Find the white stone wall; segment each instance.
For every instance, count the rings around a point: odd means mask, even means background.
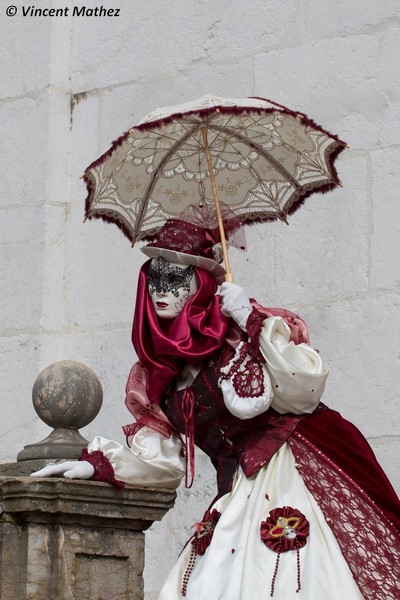
[[[156,106],[174,104],[208,93],[226,96],[264,96],[305,112],[318,123],[348,142],[349,148],[336,163],[344,187],[326,195],[314,195],[292,218],[289,227],[275,223],[247,228],[248,254],[232,253],[235,279],[263,304],[290,307],[307,319],[313,342],[332,368],[325,401],[362,428],[395,486],[399,489],[399,338],[400,270],[399,266],[400,6],[397,0],[221,0],[132,0],[104,1],[103,6],[121,9],[118,17],[72,16],[72,7],[86,5],[79,2],[37,0],[35,8],[64,8],[64,17],[24,16],[18,0],[16,16],[6,16],[7,0],[1,6],[0,56],[2,64],[0,82],[1,137],[0,276],[0,462],[13,461],[23,446],[43,438],[50,430],[36,418],[30,399],[31,387],[39,371],[59,358],[84,361],[97,372],[104,386],[104,407],[95,422],[83,432],[88,438],[98,433],[123,441],[120,425],[131,420],[123,405],[125,377],[135,357],[129,340],[137,271],[143,259],[138,249],[133,249],[116,227],[98,221],[82,224],[85,188],[79,177],[86,166],[107,148],[112,141]],[[213,475],[205,457],[199,456],[195,488],[181,491],[176,509],[149,531],[146,570],[146,599],[153,600],[192,523],[200,518],[213,492]],[[101,6],[97,0],[85,6]]]

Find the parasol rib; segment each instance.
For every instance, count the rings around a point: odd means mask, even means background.
[[[202,123],[198,123],[192,130],[188,130],[184,137],[180,139],[174,144],[164,156],[160,163],[156,169],[144,196],[145,199],[143,203],[139,214],[136,220],[133,240],[132,245],[133,247],[137,239],[137,234],[140,230],[140,226],[143,220],[143,217],[148,205],[149,199],[156,183],[159,174],[164,165],[167,163],[171,155],[175,152],[176,148],[180,146],[187,138],[191,137],[194,133],[200,129]]]
[[[220,205],[212,162],[207,139],[207,126],[202,126],[201,130],[208,166],[212,189],[216,210],[219,230],[226,271],[225,281],[229,282],[233,282],[233,276],[230,267],[230,261],[226,241],[224,228]]]
[[[236,131],[228,128],[223,128],[216,125],[212,125],[211,128],[221,133],[228,132],[234,138],[236,138],[244,144],[250,147],[269,161],[280,174],[284,176],[286,180],[290,182],[296,189],[301,189],[301,187],[293,176],[274,158],[269,153],[259,146],[254,144],[247,138]]]

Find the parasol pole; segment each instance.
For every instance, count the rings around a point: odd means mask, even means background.
[[[207,128],[205,125],[201,130],[208,166],[215,205],[220,236],[225,267],[226,268],[225,281],[230,282],[234,281],[233,275],[231,271],[227,244],[226,242],[225,233],[221,210],[220,203],[218,195],[217,188],[212,161],[207,138]]]

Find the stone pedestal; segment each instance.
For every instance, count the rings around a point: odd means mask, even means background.
[[[46,439],[26,446],[18,455],[17,462],[0,465],[0,600],[143,600],[144,532],[155,520],[159,520],[174,505],[176,490],[126,487],[119,491],[107,483],[59,478],[30,478],[31,473],[56,460],[78,458],[87,442],[77,430],[90,422],[97,414],[102,404],[102,388],[97,376],[86,366],[74,361],[60,361],[48,367],[39,375],[33,387],[33,404],[40,418],[54,429]]]
[[[0,600],[143,600],[144,532],[154,520],[159,520],[174,505],[175,490],[158,490],[127,487],[120,492],[107,484],[91,481],[0,476],[0,557],[1,561],[0,580]]]

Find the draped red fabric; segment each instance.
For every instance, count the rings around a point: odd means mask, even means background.
[[[398,497],[386,475],[377,461],[370,445],[358,429],[351,423],[345,419],[337,412],[331,409],[327,409],[318,412],[311,417],[300,420],[295,432],[302,435],[317,448],[364,490],[371,499],[383,510],[387,517],[400,532],[400,506]]]
[[[132,341],[139,359],[147,371],[147,395],[151,403],[159,404],[165,392],[185,363],[193,364],[200,363],[214,354],[222,345],[227,335],[230,320],[222,315],[220,308],[220,297],[215,295],[217,288],[217,282],[211,274],[203,269],[195,268],[198,290],[187,302],[178,316],[174,320],[158,319],[147,289],[147,275],[151,260],[147,261],[140,269],[132,334]]]

